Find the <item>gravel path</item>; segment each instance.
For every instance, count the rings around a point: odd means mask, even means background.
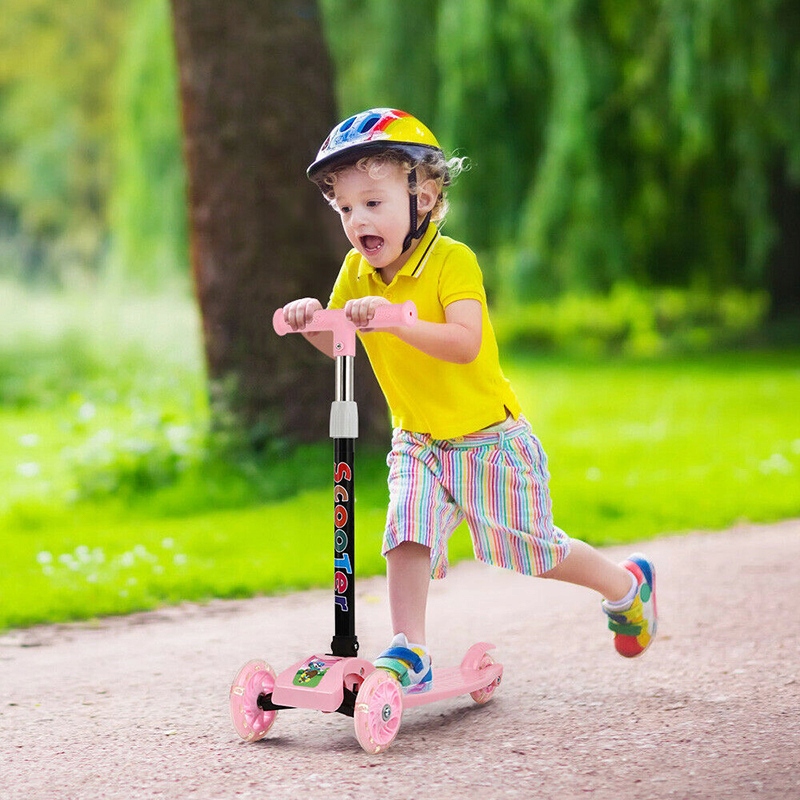
[[[0,796],[5,800],[68,798],[315,798],[591,798],[607,800],[678,798],[800,798],[800,519],[769,526],[745,526],[723,533],[664,538],[640,546],[657,563],[661,635],[645,656],[628,662],[615,654],[595,596],[579,588],[522,577],[474,563],[459,564],[431,590],[429,629],[436,664],[457,664],[472,642],[492,640],[505,669],[504,682],[489,705],[479,707],[466,697],[406,711],[398,738],[387,753],[369,757],[355,742],[350,718],[303,711],[283,711],[266,740],[251,745],[239,741],[229,721],[227,693],[232,676],[249,658],[265,657],[278,671],[315,650],[327,649],[332,631],[332,596],[327,591],[182,607],[89,624],[42,627],[0,635]],[[371,579],[359,583],[359,637],[365,657],[386,646],[388,610],[383,580]],[[614,558],[626,556],[629,548],[608,550]]]

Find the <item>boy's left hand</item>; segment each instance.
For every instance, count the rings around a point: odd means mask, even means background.
[[[376,308],[381,305],[388,305],[389,301],[383,297],[375,296],[368,296],[366,297],[347,301],[344,308],[346,316],[358,327],[365,327],[374,317]]]

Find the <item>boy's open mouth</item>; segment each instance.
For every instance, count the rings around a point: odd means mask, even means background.
[[[384,241],[382,237],[371,235],[361,236],[361,242],[365,252],[372,254],[376,253],[382,248]]]

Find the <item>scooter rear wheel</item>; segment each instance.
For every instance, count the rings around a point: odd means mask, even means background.
[[[491,699],[500,682],[500,678],[498,677],[486,686],[470,693],[471,698],[478,704],[485,704]],[[485,669],[495,663],[494,659],[487,653],[482,658],[478,667],[479,670]]]
[[[368,676],[359,689],[355,704],[354,719],[355,735],[360,745],[367,753],[376,754],[388,748],[394,740],[400,728],[403,709],[402,691],[399,682],[385,670],[377,669]]]
[[[265,737],[275,721],[277,711],[264,711],[258,705],[258,696],[271,694],[274,688],[276,675],[273,669],[263,660],[251,660],[242,667],[231,686],[230,693],[230,709],[232,721],[239,736],[246,741],[253,742]]]

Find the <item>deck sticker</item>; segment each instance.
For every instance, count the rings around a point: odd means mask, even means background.
[[[312,688],[318,686],[324,676],[330,668],[335,662],[335,660],[328,660],[314,656],[297,671],[293,680],[293,685],[308,688]]]

